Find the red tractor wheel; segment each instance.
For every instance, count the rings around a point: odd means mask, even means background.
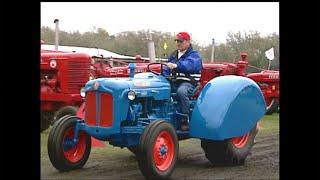
[[[222,141],[205,140],[201,140],[201,146],[205,153],[206,158],[214,165],[221,166],[243,165],[247,156],[248,156],[254,144],[254,139],[258,131],[256,126],[254,126],[254,128],[249,132],[242,136],[229,139]]]
[[[268,115],[270,115],[277,111],[278,105],[279,105],[279,101],[275,98],[271,99],[266,101],[267,109],[265,114]]]
[[[91,149],[91,137],[84,132],[80,131],[78,137],[78,142],[73,142],[74,131],[75,125],[77,118],[70,116],[65,116],[58,120],[53,126],[50,132],[48,140],[48,146],[47,144],[49,158],[53,166],[60,171],[66,171],[79,168],[82,168],[88,159]]]
[[[178,138],[174,129],[171,124],[163,120],[156,120],[151,123],[145,128],[140,140],[139,152],[137,153],[139,167],[143,175],[148,179],[165,179],[169,177],[172,173],[176,164],[179,151]]]
[[[41,127],[40,132],[42,132],[47,129],[49,128],[51,121],[53,117],[53,113],[44,111],[41,111],[40,118],[41,118],[40,121]]]
[[[245,134],[244,136],[236,137],[231,139],[232,144],[237,148],[243,148],[247,143],[248,145],[248,141],[249,139],[250,133]]]
[[[55,114],[54,120],[53,120],[52,124],[56,121],[63,117],[64,116],[68,115],[75,116],[77,113],[78,107],[72,106],[67,106],[60,108]]]

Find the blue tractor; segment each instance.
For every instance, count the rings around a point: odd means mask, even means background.
[[[197,86],[194,92],[190,92],[190,114],[181,114],[177,105],[177,96],[174,88],[179,82],[175,75],[164,76],[162,71],[166,64],[158,63],[150,63],[147,68],[149,72],[134,74],[135,64],[129,64],[130,76],[127,78],[102,78],[91,80],[85,84],[85,118],[67,115],[56,121],[50,132],[48,140],[48,152],[50,160],[54,167],[60,171],[66,171],[83,167],[88,159],[91,148],[91,137],[104,141],[108,141],[111,145],[119,147],[126,147],[136,155],[141,172],[148,179],[166,179],[171,175],[176,164],[179,151],[179,140],[190,138],[197,138],[201,140],[201,146],[208,160],[215,165],[240,165],[244,163],[247,156],[251,151],[257,131],[256,124],[265,113],[266,107],[262,92],[257,84],[249,78],[231,75],[218,77],[208,81],[203,87]],[[183,132],[180,122],[182,118],[187,118],[189,122],[189,130]],[[156,64],[161,66],[161,73],[153,71],[149,67]],[[200,92],[198,96],[192,96],[200,87]]]

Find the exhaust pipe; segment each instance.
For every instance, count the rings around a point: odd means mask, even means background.
[[[212,46],[211,59],[211,63],[215,62],[214,61],[214,48],[215,42],[213,37],[212,40]]]
[[[147,35],[148,43],[148,53],[150,61],[148,62],[152,63],[156,62],[155,57],[155,50],[154,41],[152,39],[152,35],[150,31],[150,29]]]
[[[57,19],[54,20],[55,26],[55,50],[58,51],[59,41],[59,20]]]

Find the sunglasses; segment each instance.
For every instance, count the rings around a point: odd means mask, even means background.
[[[175,42],[179,43],[183,43],[185,41],[180,39],[175,39]]]

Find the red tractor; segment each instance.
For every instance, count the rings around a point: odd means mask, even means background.
[[[267,105],[267,109],[266,114],[269,115],[273,113],[274,112],[279,112],[279,94],[280,90],[279,83],[279,71],[275,71],[265,70],[258,73],[252,73],[247,75],[248,78],[250,78],[256,82],[260,87],[262,91]]]
[[[41,132],[49,127],[51,123],[53,123],[55,119],[58,119],[63,116],[69,114],[76,114],[78,108],[81,104],[83,100],[80,94],[80,90],[89,79],[89,69],[92,58],[89,55],[82,53],[41,50],[41,61],[40,59],[41,77],[40,81],[41,87]]]
[[[205,69],[211,69],[205,73],[202,73],[201,78],[207,79],[209,80],[215,77],[226,75],[232,75],[245,76],[255,81],[260,87],[263,93],[266,102],[267,108],[266,114],[269,115],[275,112],[279,112],[279,75],[279,71],[274,71],[261,69],[253,66],[248,65],[248,57],[247,53],[240,53],[241,59],[235,63],[210,63],[212,64],[207,63],[203,65]],[[258,73],[247,73],[247,67],[253,67],[262,71]],[[206,84],[206,81],[202,82]]]

